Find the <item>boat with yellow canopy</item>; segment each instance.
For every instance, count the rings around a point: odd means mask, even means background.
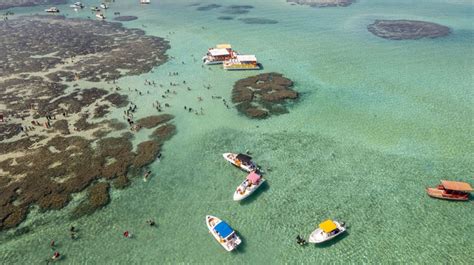
[[[346,231],[345,224],[342,222],[340,222],[328,219],[329,220],[323,221],[325,222],[320,223],[318,228],[312,232],[309,238],[308,242],[313,243],[321,243],[332,239],[336,237]]]

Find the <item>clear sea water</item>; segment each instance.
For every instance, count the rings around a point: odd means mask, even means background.
[[[174,114],[178,133],[164,145],[163,159],[152,164],[153,176],[146,184],[138,176],[127,190],[113,190],[111,203],[94,215],[71,221],[68,214],[76,202],[64,210],[40,214],[33,210],[19,229],[28,227],[31,231],[20,236],[11,231],[0,233],[0,264],[38,264],[53,255],[48,243],[54,239],[65,258],[60,262],[67,264],[321,264],[333,263],[412,264],[474,264],[474,202],[453,202],[431,199],[425,194],[425,187],[436,185],[441,178],[473,183],[473,116],[474,6],[472,1],[452,0],[360,0],[348,7],[320,9],[291,5],[282,0],[228,0],[212,1],[154,0],[150,5],[142,6],[136,1],[117,0],[106,13],[109,18],[113,12],[138,16],[138,20],[123,23],[128,27],[143,28],[147,34],[166,37],[172,46],[168,54],[176,58],[146,74],[120,79],[119,86],[140,89],[146,96],[130,92],[130,99],[139,105],[138,116],[157,114],[151,103],[157,100],[172,105],[164,111]],[[199,60],[208,48],[220,43],[231,43],[238,51],[255,54],[264,66],[263,72],[276,71],[293,80],[301,98],[289,107],[290,113],[265,120],[250,120],[211,96],[220,96],[230,102],[233,82],[259,72],[225,72],[217,66],[202,68]],[[410,41],[390,41],[373,36],[365,27],[375,19],[410,19],[436,22],[450,27],[453,33],[445,38]],[[250,150],[254,158],[267,172],[268,185],[244,203],[232,202],[232,194],[246,174],[232,167],[223,160],[221,154],[228,151],[241,152]],[[295,242],[296,235],[308,236],[327,217],[345,221],[349,227],[345,236],[327,245],[300,247]],[[227,253],[208,233],[204,220],[206,214],[215,215],[229,222],[243,238],[243,245],[235,253]],[[218,20],[223,8],[200,12],[189,4],[254,5],[248,14],[232,15],[237,19],[226,21]],[[277,24],[247,25],[237,18],[253,17],[277,20]],[[68,6],[58,6],[69,17],[93,17],[88,9],[75,14]],[[72,241],[67,231],[72,224],[79,229],[80,240]],[[40,12],[46,7],[12,9],[16,14]],[[205,115],[199,116],[183,111],[184,106],[203,109]],[[165,89],[177,90],[177,94],[165,100],[160,97]],[[164,88],[144,86],[145,78],[163,84]],[[144,222],[152,217],[158,226],[152,229]],[[134,239],[126,239],[121,235],[126,229],[133,233]],[[146,138],[148,130],[137,135],[136,143]],[[188,84],[170,88],[169,82],[183,82]],[[99,5],[99,1],[85,1],[86,6]],[[123,111],[119,109],[112,115],[120,118]],[[179,76],[169,76],[168,72],[179,72]]]

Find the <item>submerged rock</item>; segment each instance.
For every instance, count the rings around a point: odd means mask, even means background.
[[[122,21],[120,22],[128,21],[132,21],[138,19],[138,17],[134,16],[117,16],[119,17],[115,17],[114,20],[117,21]]]
[[[237,20],[239,20],[246,24],[277,24],[278,22],[278,21],[270,19],[260,18],[241,18]]]
[[[345,7],[351,5],[356,0],[287,0],[287,2],[294,3],[302,5],[308,5],[312,7],[337,7],[337,6],[341,7]]]
[[[41,5],[53,5],[66,4],[68,0],[21,0],[23,1],[15,0],[3,0],[1,1],[0,2],[0,10],[5,9],[16,7],[25,7]]]
[[[234,18],[235,17],[227,16],[221,16],[217,18],[220,20],[233,20]]]
[[[234,15],[243,14],[250,12],[250,10],[254,8],[254,6],[248,5],[232,5],[225,7],[222,11],[222,13]]]
[[[198,6],[196,9],[196,10],[201,11],[207,11],[219,8],[221,7],[221,5],[215,4],[207,4],[209,5],[202,6]]]
[[[173,117],[173,116],[169,114],[164,114],[160,115],[154,115],[143,118],[136,121],[136,124],[140,126],[148,129],[153,128],[159,125],[167,122],[174,118]]]
[[[276,115],[288,112],[284,104],[289,100],[294,100],[298,98],[298,93],[291,89],[293,82],[289,79],[285,78],[282,74],[276,73],[266,73],[239,80],[234,85],[232,93],[232,100],[236,105],[237,109],[242,113],[251,118],[265,118],[271,115]]]
[[[421,39],[419,38],[434,38],[446,36],[450,33],[450,29],[445,26],[430,22],[410,20],[376,20],[374,23],[367,26],[368,31],[377,36],[382,38],[394,40]]]

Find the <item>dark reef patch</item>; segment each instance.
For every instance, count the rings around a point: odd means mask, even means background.
[[[294,3],[302,5],[308,5],[308,6],[321,8],[322,7],[346,7],[350,5],[356,1],[354,0],[287,0],[287,2]]]
[[[198,6],[196,9],[196,10],[201,11],[207,11],[219,8],[221,7],[221,5],[215,4],[207,4],[209,5],[202,6]]]
[[[250,12],[250,10],[254,8],[254,6],[248,5],[232,5],[225,7],[222,11],[222,13],[234,15],[241,14],[245,14],[249,12]]]
[[[239,20],[246,24],[277,24],[278,22],[278,21],[270,19],[260,18],[241,18],[237,19]]]
[[[117,79],[125,75],[136,75],[148,72],[154,67],[163,63],[167,60],[166,50],[170,47],[168,42],[161,38],[145,35],[143,30],[125,28],[119,23],[113,23],[101,21],[77,19],[67,19],[62,16],[41,16],[24,16],[20,18],[0,22],[0,54],[6,54],[0,58],[0,65],[5,66],[0,69],[0,76],[7,76],[11,74],[52,70],[48,75],[50,79],[57,82],[64,78],[68,81],[79,78],[94,82]]]
[[[449,27],[430,22],[410,20],[376,20],[374,23],[367,26],[368,31],[377,36],[383,38],[393,40],[413,40],[423,38],[434,38],[446,36],[450,34],[450,30]]]
[[[142,118],[136,121],[136,124],[142,127],[149,129],[153,128],[159,125],[167,122],[174,118],[173,117],[173,116],[169,114],[164,114],[160,115],[155,115]]]
[[[272,115],[276,115],[289,112],[283,104],[289,100],[294,100],[298,98],[298,93],[291,89],[293,82],[278,73],[265,73],[259,75],[250,77],[237,81],[234,85],[232,93],[232,100],[236,105],[238,111],[251,118],[266,118]]]
[[[117,16],[119,17],[115,17],[114,20],[117,21],[125,22],[128,21],[132,21],[138,19],[138,17],[134,16]]]
[[[233,20],[234,18],[235,17],[227,16],[221,16],[217,18],[220,20]]]
[[[80,203],[74,210],[72,214],[73,218],[78,218],[85,215],[89,215],[93,213],[98,209],[104,206],[108,203],[110,199],[109,194],[109,190],[110,186],[109,183],[98,183],[89,188],[87,200]]]
[[[117,93],[113,93],[109,95],[105,97],[104,96],[104,100],[108,101],[117,107],[125,107],[128,103],[128,96]]]
[[[21,0],[23,1],[17,0],[2,0],[0,3],[0,10],[5,9],[16,7],[25,7],[41,5],[55,5],[66,4],[68,0]]]

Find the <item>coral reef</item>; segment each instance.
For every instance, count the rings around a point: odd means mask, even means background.
[[[236,105],[237,109],[242,113],[251,118],[266,118],[273,114],[276,115],[286,113],[287,109],[282,105],[288,100],[293,100],[298,98],[298,93],[291,89],[293,82],[278,73],[265,73],[259,75],[250,77],[237,81],[234,85],[232,93],[232,100]]]
[[[368,31],[377,36],[383,38],[393,40],[410,40],[424,38],[434,38],[446,36],[450,33],[450,29],[445,26],[430,22],[410,20],[376,20],[374,23],[367,26]]]
[[[278,22],[278,21],[270,19],[260,18],[241,18],[237,20],[239,20],[246,24],[277,24]]]
[[[287,0],[287,2],[295,3],[297,4],[304,5],[308,5],[312,7],[345,7],[351,5],[356,0]]]
[[[144,73],[149,71],[154,67],[163,63],[167,60],[166,51],[169,47],[168,42],[161,38],[145,35],[143,30],[125,28],[119,23],[113,23],[93,20],[73,19],[67,19],[62,16],[36,16],[24,16],[20,18],[0,22],[0,54],[6,54],[0,58],[0,64],[5,67],[0,68],[0,76],[6,76],[17,73],[24,72],[51,71],[47,76],[53,81],[57,81],[64,76],[69,82],[73,76],[90,81],[113,80],[126,75],[135,75]],[[22,45],[17,45],[21,39]]]
[[[115,107],[125,107],[129,103],[127,96],[97,88],[83,88],[77,83],[70,87],[69,83],[79,79],[94,81],[114,80],[122,76],[147,72],[167,59],[165,53],[169,46],[162,38],[146,36],[142,30],[122,28],[121,23],[98,22],[93,20],[69,19],[59,16],[26,16],[16,19],[0,22],[0,54],[5,55],[0,57],[0,111],[5,118],[0,127],[0,230],[15,227],[26,218],[30,206],[37,205],[41,211],[62,209],[72,200],[72,194],[88,190],[87,197],[74,211],[73,217],[85,216],[108,203],[110,184],[124,189],[129,183],[127,175],[152,162],[159,154],[163,142],[174,134],[174,125],[168,124],[174,116],[164,115],[141,119],[145,127],[171,128],[149,136],[152,139],[138,145],[135,151],[132,142],[133,136],[124,122],[107,119],[108,112]],[[120,137],[107,136],[112,131],[119,132]]]
[[[21,0],[23,1],[15,0],[2,0],[0,3],[0,10],[5,9],[16,7],[24,7],[40,5],[56,5],[63,4],[67,3],[67,0]]]

